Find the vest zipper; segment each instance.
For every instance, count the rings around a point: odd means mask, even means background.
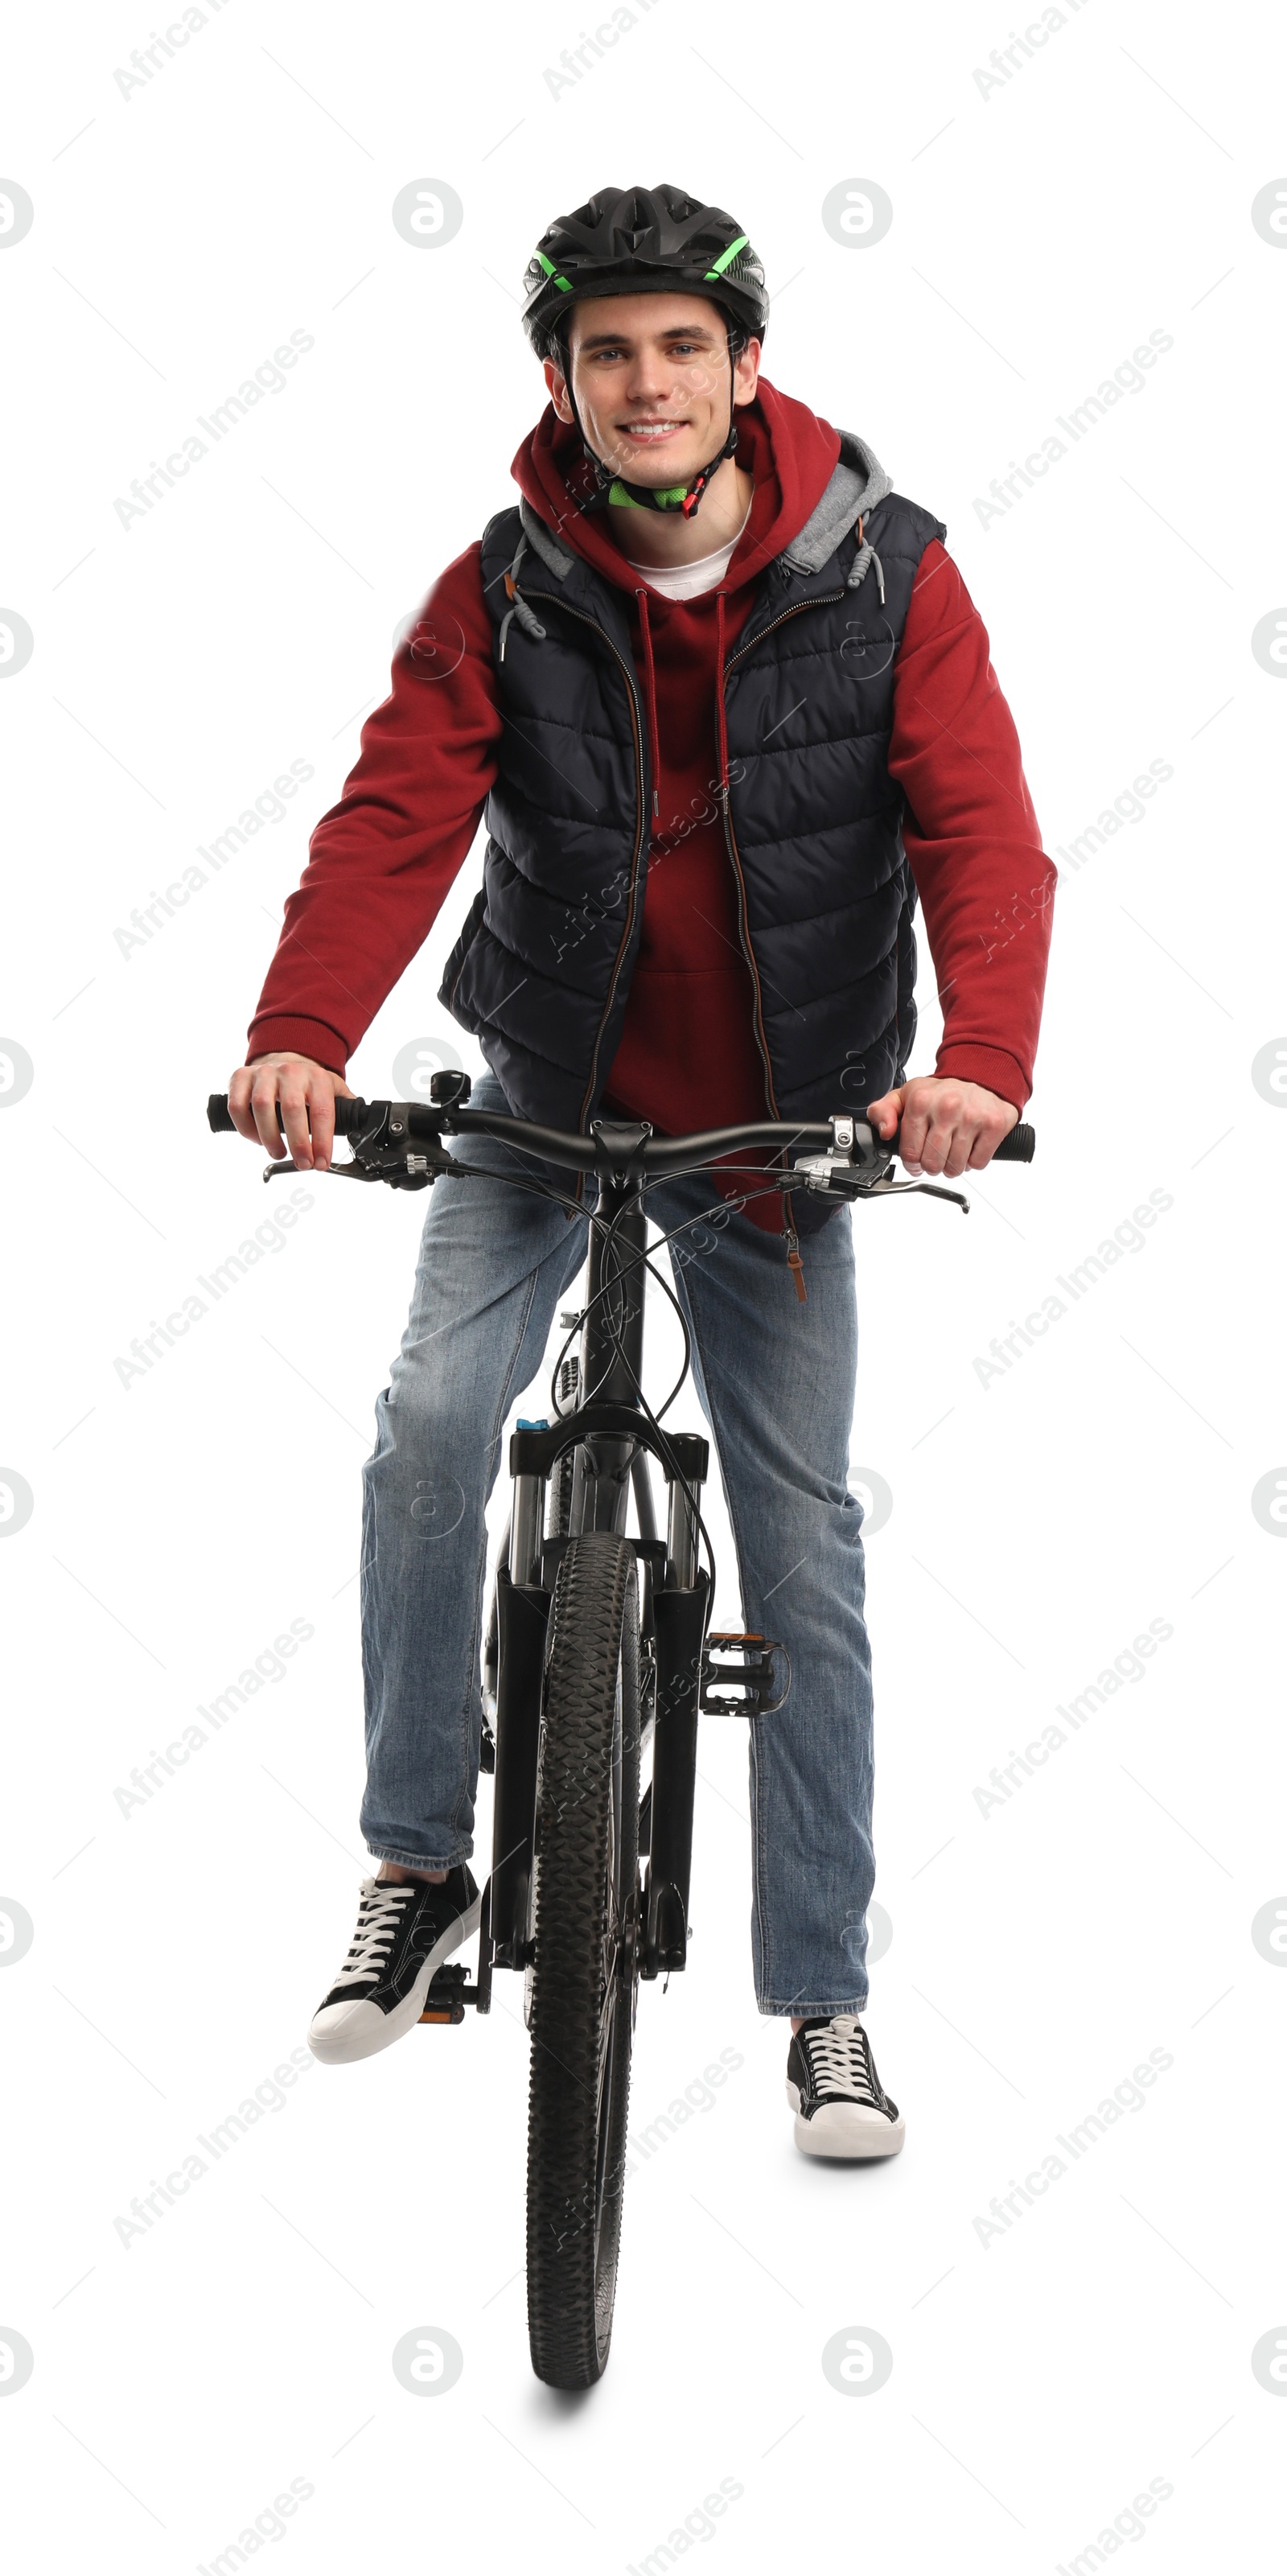
[[[726,783],[722,801],[725,839],[737,882],[739,938],[753,982],[753,1028],[764,1069],[766,1094],[772,1118],[780,1117],[763,1023],[761,983],[749,936],[745,883],[731,818],[731,788]],[[843,601],[843,590],[798,603],[780,614],[729,658],[718,678],[723,707],[725,680],[738,661],[786,620],[810,607]],[[785,1193],[783,1199],[788,1266],[792,1272],[797,1299],[805,1303],[807,1294],[794,1219],[793,1193]],[[726,727],[726,706],[723,710]]]
[[[799,602],[782,612],[732,654],[724,667],[724,676],[768,635],[789,618],[812,607],[842,602],[846,594],[843,588],[838,592],[818,595],[814,598]]]
[[[594,1093],[601,1041],[614,1000],[624,957],[633,931],[640,858],[646,827],[646,800],[644,793],[642,732],[638,706],[636,677],[604,628],[597,621],[553,594],[524,589],[526,599],[541,598],[588,625],[602,638],[618,663],[626,682],[635,751],[637,786],[637,816],[635,844],[632,856],[626,920],[614,962],[607,995],[595,1037],[589,1079],[579,1115],[580,1132],[584,1132],[584,1120]],[[575,1196],[580,1199],[584,1186],[584,1176],[579,1176]]]

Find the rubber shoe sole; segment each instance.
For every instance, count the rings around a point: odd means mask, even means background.
[[[481,1894],[453,1923],[427,1955],[407,1996],[386,2014],[364,1998],[336,2006],[324,2006],[314,2018],[307,2035],[310,2050],[320,2063],[334,2064],[352,2063],[377,2054],[419,2023],[430,1984],[439,1967],[459,1949],[480,1926]]]
[[[856,2104],[835,2103],[823,2105],[809,2120],[801,2115],[799,2087],[789,2078],[786,2084],[787,2099],[795,2115],[794,2131],[796,2146],[807,2155],[838,2160],[869,2160],[889,2157],[901,2151],[905,2138],[904,2116],[891,2123],[885,2115]]]

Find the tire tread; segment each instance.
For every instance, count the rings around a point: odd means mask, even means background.
[[[608,2154],[597,2278],[594,2233],[597,2062],[612,1788],[612,1753],[618,1669],[622,1672],[622,1863],[627,1889],[635,1885],[639,1770],[638,1615],[634,1552],[625,1539],[593,1531],[575,1539],[561,1558],[551,1613],[545,1680],[535,1958],[532,1999],[528,2182],[528,2314],[533,2368],[545,2383],[566,2388],[587,2387],[603,2373],[610,2342],[625,2156],[631,2040],[628,1990],[618,2000],[610,2081]]]

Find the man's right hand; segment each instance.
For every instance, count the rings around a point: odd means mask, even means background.
[[[297,1169],[330,1168],[334,1135],[334,1100],[355,1096],[343,1077],[313,1060],[291,1053],[271,1053],[250,1060],[231,1075],[228,1092],[229,1111],[237,1132],[251,1142],[261,1144],[274,1159],[284,1159],[288,1149]],[[281,1108],[285,1142],[277,1124],[277,1107]]]

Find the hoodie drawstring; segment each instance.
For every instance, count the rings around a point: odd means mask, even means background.
[[[860,514],[857,525],[858,549],[846,581],[846,588],[853,589],[861,584],[870,566],[874,563],[876,571],[881,606],[885,605],[885,587],[882,565],[869,540],[864,540],[864,520]]]
[[[547,630],[518,591],[516,577],[528,543],[525,532],[521,537],[511,565],[504,577],[504,586],[510,604],[502,620],[499,632],[499,661],[504,662],[508,629],[512,620],[517,620],[522,630],[533,640],[544,640]]]
[[[653,790],[652,795],[653,819],[659,818],[660,753],[656,709],[656,686],[651,634],[647,606],[647,595],[644,586],[639,586],[636,591],[645,664]]]

